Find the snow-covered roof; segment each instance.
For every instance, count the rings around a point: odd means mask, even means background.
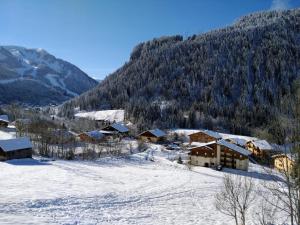
[[[252,142],[254,146],[260,148],[258,149],[269,150],[273,150],[273,147],[265,140],[254,140],[256,141],[252,141]]]
[[[295,154],[288,153],[284,154],[285,153],[281,154],[277,154],[272,156],[273,159],[276,158],[286,157],[293,161],[295,160],[296,156]]]
[[[100,131],[96,130],[93,130],[95,131],[91,131],[85,132],[87,135],[95,139],[100,139],[104,137],[104,133],[103,135]]]
[[[251,154],[251,152],[243,148],[229,142],[224,140],[225,139],[220,139],[222,140],[218,140],[217,143],[218,144],[224,146],[237,152],[243,155],[246,155],[247,156]]]
[[[231,138],[227,139],[230,140],[234,142],[234,144],[240,145],[241,146],[245,146],[247,142],[247,140],[240,138]]]
[[[7,115],[0,115],[0,121],[3,121],[9,123],[9,120]]]
[[[139,136],[140,136],[148,132],[155,136],[156,137],[162,137],[167,135],[165,132],[159,129],[151,129],[153,130],[148,130],[143,132],[138,135]]]
[[[120,123],[115,123],[111,125],[109,125],[121,133],[128,132],[129,130],[127,127]]]
[[[23,138],[10,139],[4,140],[0,140],[0,148],[5,152],[14,151],[24,149],[32,148],[32,144],[29,138],[25,137],[21,137]]]
[[[188,136],[195,134],[196,133],[200,133],[198,132],[204,133],[208,135],[217,139],[218,139],[222,138],[220,134],[214,131],[208,130],[198,130],[200,131],[191,134]]]
[[[217,141],[210,141],[212,142],[203,143],[197,142],[193,142],[192,141],[191,146],[194,146],[192,148],[198,147],[202,147],[207,146],[213,144],[217,143],[215,142]]]
[[[123,122],[124,120],[124,110],[101,110],[99,111],[83,112],[79,112],[75,114],[75,117],[82,117],[91,119],[96,120],[104,121],[117,122]]]
[[[201,147],[205,147],[212,150],[212,148],[208,146],[216,143],[216,141],[211,141],[213,142],[203,143],[193,142],[191,142],[196,144],[194,146],[192,143],[192,147],[189,148],[189,150],[195,149]]]
[[[157,137],[162,137],[166,135],[167,134],[163,131],[159,129],[153,129],[148,131],[150,132],[150,133]]]
[[[112,131],[100,130],[100,133],[105,134],[114,134],[116,132]]]

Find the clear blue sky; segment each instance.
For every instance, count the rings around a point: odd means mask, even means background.
[[[256,11],[269,10],[273,8],[291,8],[300,7],[300,0],[0,0],[0,35],[1,45],[18,45],[31,48],[43,48],[55,56],[66,60],[74,64],[93,77],[102,78],[120,67],[128,60],[132,48],[139,43],[159,36],[180,34],[186,36],[200,33],[232,24],[239,17]]]

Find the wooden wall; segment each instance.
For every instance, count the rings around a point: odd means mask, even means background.
[[[13,151],[5,152],[1,150],[0,151],[0,160],[9,160],[16,159],[27,158],[31,158],[32,156],[32,149],[30,148],[26,149],[24,149]]]
[[[190,144],[192,142],[196,142],[207,143],[213,141],[217,140],[216,139],[216,138],[210,136],[202,132],[196,132],[198,133],[194,133],[190,135],[189,136],[190,140]]]

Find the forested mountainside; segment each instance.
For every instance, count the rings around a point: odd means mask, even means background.
[[[257,128],[268,128],[278,116],[288,118],[291,112],[295,91],[295,82],[300,76],[300,9],[283,11],[271,11],[252,14],[244,17],[231,26],[203,34],[190,36],[187,40],[180,36],[164,37],[141,43],[135,47],[130,57],[129,62],[101,82],[97,87],[62,105],[60,111],[60,115],[72,117],[75,106],[84,110],[126,108],[126,118],[138,124],[140,129],[159,126],[165,128],[177,127],[196,128],[225,129],[231,132],[247,134]]]
[[[67,62],[57,58],[42,49],[29,49],[17,46],[0,46],[0,104],[8,104],[14,102],[19,102],[23,104],[34,105],[46,105],[52,103],[60,103],[80,94],[96,86],[98,82],[95,81],[77,67]]]

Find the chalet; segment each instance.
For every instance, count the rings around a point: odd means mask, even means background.
[[[9,123],[8,116],[6,115],[0,115],[0,127],[7,127]]]
[[[209,167],[213,167],[219,165],[226,167],[243,170],[247,171],[248,169],[249,160],[248,156],[252,153],[247,150],[236,145],[226,141],[222,139],[205,143],[202,143],[197,146],[190,149],[190,165]]]
[[[189,135],[190,143],[191,144],[193,142],[207,143],[212,141],[216,141],[222,138],[219,133],[213,131],[207,130],[200,130],[199,132],[193,133]]]
[[[32,156],[32,144],[29,139],[30,138],[24,137],[20,138],[3,140],[0,140],[0,161],[10,160],[12,159],[31,158]]]
[[[250,151],[251,151],[254,156],[261,159],[270,159],[271,156],[279,152],[281,150],[277,150],[272,147],[266,140],[251,140],[253,141],[248,141],[246,144],[246,148]]]
[[[128,133],[129,131],[129,129],[124,125],[120,123],[114,123],[105,127],[100,131],[101,133],[110,135],[113,134],[119,134],[123,135]]]
[[[145,131],[138,135],[141,140],[145,141],[154,142],[154,143],[164,140],[165,136],[166,138],[166,133],[163,131],[159,129],[152,129],[154,130],[149,130]]]
[[[294,162],[294,160],[291,154],[279,154],[272,156],[272,157],[274,161],[274,168],[282,172],[286,172],[290,174],[293,170]]]
[[[102,140],[103,138],[104,140],[105,135],[100,132],[101,131],[95,130],[94,131],[90,131],[82,133],[78,135],[81,141],[85,142],[96,143]]]

